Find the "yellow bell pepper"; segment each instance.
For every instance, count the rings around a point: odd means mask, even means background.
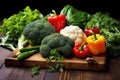
[[[106,38],[102,35],[98,34],[93,34],[95,35],[88,36],[86,40],[86,42],[87,42],[90,49],[91,54],[96,55],[102,54],[106,52],[105,39]]]

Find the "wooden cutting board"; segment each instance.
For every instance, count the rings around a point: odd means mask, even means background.
[[[104,54],[105,55],[93,56],[94,60],[98,63],[93,64],[89,63],[88,62],[86,59],[79,59],[74,57],[71,59],[65,59],[61,62],[64,64],[64,68],[67,69],[74,69],[89,70],[100,71],[104,71],[106,68],[106,55]],[[49,65],[48,64],[46,61],[46,59],[41,56],[40,53],[37,53],[27,59],[23,61],[20,61],[16,58],[11,57],[15,54],[13,53],[12,53],[5,59],[5,63],[6,67],[11,66],[27,67],[32,67],[34,65],[40,66],[40,68],[48,68]],[[56,62],[52,61],[53,64]]]

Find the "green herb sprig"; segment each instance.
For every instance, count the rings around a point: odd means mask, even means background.
[[[32,77],[34,77],[34,76],[39,74],[40,68],[40,66],[33,65],[33,67],[31,69],[32,73]]]
[[[64,65],[62,64],[62,60],[65,58],[61,55],[60,55],[58,50],[57,49],[53,49],[52,51],[51,49],[50,56],[46,58],[47,60],[47,62],[49,65],[48,71],[53,72],[54,71],[58,71],[63,72]],[[53,64],[51,63],[53,59],[54,61],[55,59],[55,64]]]

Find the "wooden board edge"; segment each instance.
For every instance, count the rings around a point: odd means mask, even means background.
[[[92,65],[86,64],[87,62],[82,63],[82,64],[78,62],[75,63],[71,61],[65,61],[65,60],[62,62],[64,66],[64,69],[74,69],[85,70],[100,71],[105,71],[106,69],[106,57],[104,63],[101,63]],[[11,53],[10,56],[8,56],[5,60],[5,66],[7,67],[11,66],[22,67],[32,67],[33,65],[40,66],[42,68],[48,68],[49,66],[47,62],[45,61],[41,61],[37,60],[39,61],[28,60],[24,61],[20,61],[15,59],[11,59]],[[52,61],[52,65],[53,64],[56,62]]]

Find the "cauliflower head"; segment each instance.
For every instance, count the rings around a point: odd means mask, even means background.
[[[75,26],[72,25],[68,26],[64,27],[66,28],[61,29],[60,34],[66,36],[67,36],[73,40],[74,40],[75,43],[82,41],[85,41],[87,37],[83,31],[79,26]]]

